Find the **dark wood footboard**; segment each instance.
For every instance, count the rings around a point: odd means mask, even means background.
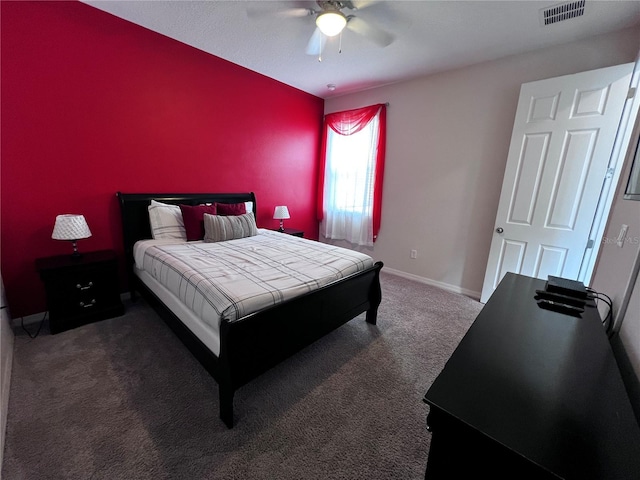
[[[381,302],[381,291],[379,275],[383,265],[380,261],[367,270],[346,277],[316,290],[246,316],[233,322],[222,321],[220,332],[220,354],[216,355],[150,290],[133,273],[133,244],[140,239],[150,238],[147,207],[152,199],[169,203],[196,203],[253,201],[255,210],[255,197],[253,193],[239,194],[118,194],[123,218],[123,234],[132,298],[137,289],[219,384],[220,417],[230,429],[233,425],[233,395],[238,388],[360,314],[366,311],[366,322],[376,324],[378,308]]]
[[[221,327],[221,348],[218,369],[218,382],[221,387],[221,418],[229,426],[233,425],[232,404],[233,391],[355,317],[363,312],[367,312],[367,321],[374,323],[381,298],[379,278],[382,262],[378,262],[372,268],[328,285],[320,289],[232,322],[222,322]],[[224,384],[226,397],[222,397]]]

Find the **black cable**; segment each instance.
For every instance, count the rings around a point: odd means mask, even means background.
[[[611,298],[607,295],[603,293],[597,291],[589,287],[586,287],[587,291],[592,294],[591,298],[596,300],[596,306],[600,300],[608,306],[608,311],[606,316],[602,321],[602,323],[608,336],[611,337],[613,333],[613,302]]]
[[[48,313],[48,311],[45,311],[44,315],[37,330],[33,336],[26,328],[24,324],[24,317],[21,317],[21,324],[22,328],[29,336],[29,337],[33,339],[37,337],[44,323]]]

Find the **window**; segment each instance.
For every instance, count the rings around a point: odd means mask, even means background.
[[[357,245],[372,246],[377,236],[380,225],[382,181],[384,163],[386,105],[374,105],[369,107],[326,115],[323,138],[322,166],[320,177],[318,206],[322,209],[319,214],[321,232],[326,238],[346,240]]]

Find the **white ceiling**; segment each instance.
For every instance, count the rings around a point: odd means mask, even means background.
[[[553,0],[471,1],[429,0],[365,2],[358,11],[345,10],[374,25],[383,28],[396,37],[392,44],[383,48],[350,30],[345,30],[342,36],[342,53],[338,52],[337,36],[326,43],[321,63],[317,57],[305,54],[306,45],[315,28],[315,17],[284,17],[274,14],[284,9],[303,6],[318,10],[316,1],[198,1],[184,0],[160,1],[84,0],[87,4],[322,98],[356,91],[580,39],[640,24],[640,1],[603,1],[587,0],[583,16],[548,26],[540,25],[540,10],[561,2]],[[336,84],[336,91],[328,91],[327,84]]]

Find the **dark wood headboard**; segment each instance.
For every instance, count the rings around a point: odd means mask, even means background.
[[[133,247],[136,241],[151,238],[151,233],[148,210],[151,200],[172,204],[196,205],[206,203],[237,203],[249,201],[253,202],[253,212],[255,218],[257,209],[254,192],[242,193],[129,193],[116,192],[120,204],[124,249],[127,271],[130,276],[133,271]]]

